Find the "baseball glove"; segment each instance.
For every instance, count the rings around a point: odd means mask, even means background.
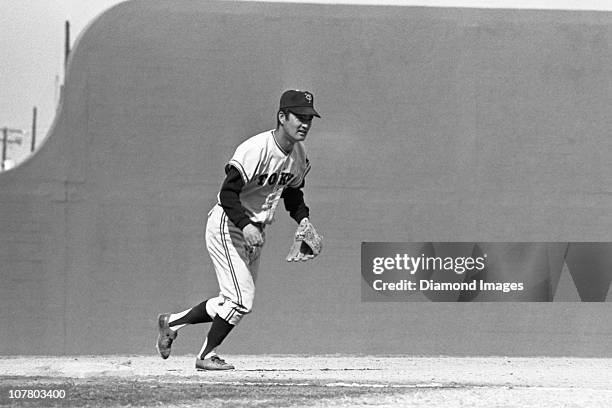
[[[293,243],[286,258],[288,262],[306,261],[315,257],[319,254],[322,248],[322,236],[317,233],[314,227],[307,218],[301,219],[301,221],[295,233]]]

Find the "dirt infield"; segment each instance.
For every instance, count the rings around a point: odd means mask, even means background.
[[[255,356],[235,355],[225,358],[236,366],[236,370],[225,372],[196,372],[192,356],[173,356],[165,361],[153,356],[0,357],[0,406],[133,406],[282,407],[341,407],[364,406],[391,407],[462,407],[577,407],[612,406],[611,359],[483,357],[479,358],[370,356],[283,356],[273,355]],[[55,397],[41,394],[55,389]],[[59,390],[64,390],[63,398],[58,397]]]

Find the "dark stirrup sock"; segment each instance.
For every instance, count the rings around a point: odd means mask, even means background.
[[[205,300],[205,301],[195,306],[184,316],[168,324],[171,327],[178,325],[193,324],[212,322],[213,320],[208,314],[206,310],[206,304],[209,300]]]
[[[235,326],[229,323],[217,315],[213,320],[213,322],[207,335],[206,346],[200,355],[200,359],[204,359],[207,354],[208,354],[221,344],[226,337],[231,331]]]

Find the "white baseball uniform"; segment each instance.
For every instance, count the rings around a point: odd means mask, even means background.
[[[275,139],[273,130],[255,135],[239,145],[228,164],[238,170],[244,182],[244,186],[240,194],[240,201],[252,223],[259,227],[265,242],[265,226],[273,222],[275,211],[281,198],[281,194],[286,187],[299,187],[310,169],[304,146],[301,142],[296,143],[290,153],[284,152]],[[214,312],[231,324],[236,325],[244,314],[251,313],[255,292],[255,283],[258,271],[260,254],[262,247],[247,247],[242,231],[231,222],[221,205],[221,201],[218,196],[218,203],[210,210],[206,230],[206,244],[214,266],[220,288],[220,296],[210,302]]]

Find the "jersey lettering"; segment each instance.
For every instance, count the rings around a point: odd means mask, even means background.
[[[295,174],[284,172],[280,173],[274,173],[270,175],[267,173],[257,176],[257,185],[262,186],[266,184],[270,185],[274,185],[278,182],[279,185],[285,185],[289,184],[291,180],[295,179]]]
[[[260,186],[263,186],[268,176],[268,174],[267,173],[260,175],[258,178],[258,183],[256,183]]]
[[[274,185],[278,179],[278,175],[277,173],[273,173],[268,179],[268,184],[270,185]]]
[[[295,176],[292,174],[283,172],[281,175],[280,181],[279,184],[283,185],[287,185]]]

